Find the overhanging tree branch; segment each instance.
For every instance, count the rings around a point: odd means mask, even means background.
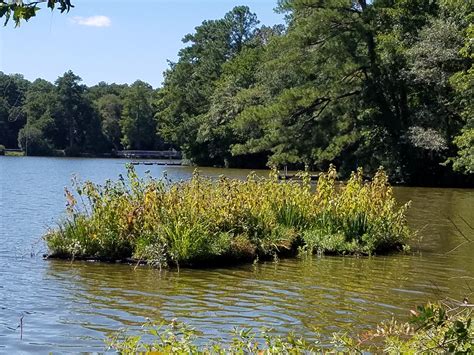
[[[352,91],[333,97],[321,97],[314,100],[312,104],[308,106],[302,108],[293,113],[289,118],[291,123],[292,124],[296,123],[299,117],[305,114],[309,114],[314,113],[310,117],[302,121],[303,128],[307,124],[320,116],[324,111],[330,103],[352,96],[362,93],[359,89],[354,91]]]
[[[31,18],[36,16],[36,12],[40,9],[38,5],[46,3],[48,8],[52,10],[56,9],[60,11],[61,13],[71,11],[69,10],[75,6],[71,4],[71,0],[41,0],[28,2],[24,2],[20,0],[10,0],[8,1],[0,0],[0,18],[5,18],[4,25],[5,27],[8,23],[11,18],[15,23],[15,27],[19,26],[22,20],[27,21]]]

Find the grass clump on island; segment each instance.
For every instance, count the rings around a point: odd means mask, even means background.
[[[448,302],[428,304],[411,311],[412,316],[409,322],[401,322],[394,320],[380,324],[374,329],[353,337],[338,333],[333,334],[333,340],[324,340],[316,333],[311,337],[318,340],[308,341],[293,334],[282,337],[273,335],[270,329],[265,329],[260,334],[248,329],[234,330],[234,337],[229,341],[208,341],[200,336],[198,332],[182,323],[174,321],[169,325],[157,324],[150,321],[144,324],[140,333],[132,335],[126,329],[109,336],[106,342],[109,348],[122,353],[205,354],[293,354],[352,353],[356,354],[369,353],[412,354],[442,354],[446,353],[463,354],[470,354],[474,352],[474,327],[472,320],[473,305]]]
[[[267,178],[259,178],[252,174],[243,180],[221,177],[217,180],[200,176],[197,172],[187,181],[172,183],[165,178],[160,181],[149,176],[139,178],[132,166],[128,166],[128,176],[115,182],[109,181],[102,186],[91,183],[74,183],[75,193],[66,190],[67,216],[45,238],[51,257],[110,261],[131,259],[140,260],[156,266],[191,266],[204,263],[244,261],[281,255],[293,255],[300,251],[343,254],[371,254],[399,250],[405,246],[410,236],[405,217],[408,204],[398,208],[384,170],[379,170],[371,181],[365,183],[361,169],[354,173],[346,184],[338,184],[336,180],[337,172],[333,167],[319,177],[316,188],[311,185],[309,173],[300,173],[301,181],[279,181],[275,171]]]

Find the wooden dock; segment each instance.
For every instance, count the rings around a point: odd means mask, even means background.
[[[181,152],[173,150],[161,151],[156,151],[134,150],[125,150],[117,152],[117,157],[123,158],[140,159],[171,159],[178,160],[182,158]]]
[[[139,165],[151,166],[155,165],[160,166],[182,166],[182,162],[180,161],[132,161],[131,164],[136,166]]]
[[[300,175],[296,174],[279,174],[278,177],[279,180],[301,180],[302,178]],[[320,174],[312,174],[309,176],[311,181],[317,181],[319,178]]]

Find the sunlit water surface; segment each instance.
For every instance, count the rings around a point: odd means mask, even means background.
[[[159,271],[145,267],[91,263],[44,261],[41,256],[46,250],[40,238],[64,213],[64,187],[69,186],[72,174],[97,183],[125,173],[125,160],[32,158],[0,157],[0,353],[104,351],[104,337],[123,327],[135,328],[150,318],[156,321],[169,321],[176,318],[187,323],[211,339],[228,338],[234,327],[273,327],[276,333],[294,332],[311,338],[315,329],[326,338],[333,332],[343,330],[354,334],[392,317],[407,319],[408,310],[418,304],[448,296],[461,300],[474,286],[474,241],[474,210],[474,189],[395,188],[399,202],[413,201],[409,216],[409,224],[418,231],[422,242],[416,242],[410,255],[379,256],[370,258],[332,257],[293,259],[227,268],[204,270]],[[177,180],[189,178],[193,169],[184,167],[139,166],[140,175],[149,169],[154,176],[161,176],[166,168],[169,179]],[[248,170],[201,169],[205,175],[243,177]],[[20,339],[19,322],[23,316],[23,339]]]

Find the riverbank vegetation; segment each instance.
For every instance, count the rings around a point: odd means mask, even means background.
[[[124,332],[120,332],[109,337],[107,341],[109,348],[122,353],[152,352],[167,353],[207,354],[299,354],[337,352],[352,353],[387,353],[394,354],[447,353],[466,354],[474,352],[474,326],[472,322],[472,305],[462,304],[453,305],[451,301],[449,305],[445,303],[428,304],[412,311],[412,319],[408,322],[398,322],[394,320],[379,324],[375,330],[368,331],[356,337],[351,337],[335,333],[332,342],[326,339],[307,341],[303,338],[290,334],[286,337],[271,335],[271,330],[265,330],[260,334],[256,334],[249,329],[235,330],[235,336],[230,342],[216,341],[210,342],[200,338],[199,334],[191,328],[175,321],[169,326],[159,325],[149,322],[144,325],[142,334],[131,335]],[[318,334],[314,334],[313,338],[317,339],[321,338]]]
[[[90,88],[82,85],[80,77],[69,71],[57,79],[54,84],[42,79],[38,79],[31,83],[26,80],[20,75],[5,75],[0,72],[0,88],[4,94],[0,104],[0,142],[8,148],[20,146],[28,155],[65,156],[82,156],[113,155],[114,151],[125,149],[150,150],[158,150],[170,148],[156,133],[156,123],[154,118],[153,101],[157,92],[148,84],[139,80],[131,85],[110,85],[102,83]]]
[[[51,257],[113,261],[131,259],[157,266],[215,264],[221,262],[251,261],[256,259],[307,252],[366,255],[400,250],[407,245],[410,235],[405,219],[406,205],[398,208],[384,170],[379,170],[370,182],[363,181],[362,169],[352,175],[347,184],[339,185],[336,181],[337,171],[332,167],[320,177],[315,191],[311,185],[308,173],[301,173],[302,181],[279,181],[275,171],[266,179],[250,175],[245,181],[221,177],[217,181],[195,174],[190,180],[172,184],[166,180],[156,180],[150,177],[139,178],[130,166],[127,179],[122,178],[117,182],[108,181],[103,187],[89,182],[75,184],[75,193],[67,191],[67,217],[45,236]]]
[[[473,2],[464,0],[402,1],[329,0],[325,1],[286,0],[278,2],[278,11],[285,14],[286,23],[270,27],[262,25],[247,6],[236,7],[219,19],[205,21],[183,39],[184,47],[165,73],[163,87],[155,89],[140,80],[130,86],[101,83],[90,88],[80,84],[80,77],[69,71],[53,84],[40,79],[30,83],[20,75],[0,75],[0,143],[11,149],[19,145],[31,155],[78,154],[99,155],[122,149],[164,149],[172,147],[183,152],[186,159],[196,165],[243,167],[286,166],[301,170],[306,164],[314,171],[326,170],[331,162],[339,167],[341,175],[346,177],[359,166],[371,175],[383,164],[391,181],[421,185],[467,185],[473,182],[474,171],[473,130]]]

